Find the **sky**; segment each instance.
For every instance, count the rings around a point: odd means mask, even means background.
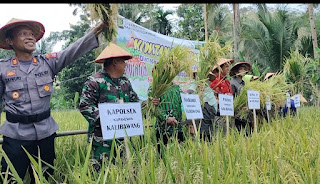
[[[40,22],[44,25],[46,31],[44,35],[44,39],[49,36],[50,32],[68,30],[70,29],[70,24],[76,24],[80,20],[79,16],[74,16],[72,13],[75,7],[70,5],[66,3],[54,4],[40,4],[36,3],[16,4],[0,3],[0,27],[4,26],[8,22],[13,18],[28,20],[34,20]],[[180,4],[176,4],[172,3],[173,4],[158,4],[166,10],[170,9],[175,11]],[[54,47],[54,51],[60,50],[62,42]],[[178,17],[174,15],[167,17],[172,20]],[[240,8],[246,5],[240,5]]]
[[[26,20],[32,20],[37,21],[43,24],[45,28],[44,39],[50,35],[50,32],[61,31],[70,29],[70,24],[76,24],[80,20],[79,16],[74,16],[72,13],[76,6],[71,6],[67,3],[53,4],[40,4],[36,3],[16,4],[0,3],[0,27],[3,27],[7,23],[13,18],[21,19]],[[160,4],[160,6],[163,6],[165,10],[170,9],[174,9],[178,4]],[[61,47],[62,43],[60,41],[53,49],[53,51],[59,51]]]

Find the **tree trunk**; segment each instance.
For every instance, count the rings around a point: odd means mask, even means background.
[[[315,48],[318,47],[317,42],[317,37],[316,32],[314,19],[313,8],[313,4],[308,4],[309,20],[310,20],[311,32],[313,45],[314,57],[316,59],[320,58],[319,57],[317,52]]]
[[[240,15],[239,12],[239,4],[233,4],[233,28],[234,44],[234,57],[235,61],[238,61],[238,42],[239,26]]]
[[[205,42],[209,41],[208,40],[207,24],[207,7],[205,3],[204,6],[204,20],[205,34]]]
[[[152,30],[152,13],[153,7],[152,9],[152,4],[149,4],[149,15],[150,19],[149,26],[149,30]]]

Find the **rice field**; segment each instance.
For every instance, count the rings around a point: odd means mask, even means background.
[[[320,107],[301,107],[297,116],[275,119],[269,124],[265,123],[260,126],[258,133],[254,133],[249,136],[245,136],[232,129],[227,137],[221,131],[215,135],[213,142],[207,142],[188,136],[185,142],[180,144],[174,139],[166,148],[161,160],[157,152],[154,134],[151,128],[146,128],[144,137],[132,137],[132,141],[129,145],[131,152],[131,158],[121,157],[118,153],[114,163],[107,161],[100,173],[94,172],[90,166],[89,159],[90,144],[86,142],[86,135],[76,135],[56,138],[56,150],[55,173],[47,182],[39,173],[42,167],[34,163],[35,172],[39,183],[162,183],[287,183],[320,183],[320,162],[319,158],[320,150],[320,128],[319,124],[320,118]],[[53,116],[60,125],[59,131],[87,129],[87,122],[78,111],[54,111]],[[123,146],[116,146],[116,150],[123,149]],[[28,181],[27,177],[24,182]]]

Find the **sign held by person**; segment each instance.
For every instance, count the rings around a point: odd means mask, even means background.
[[[294,104],[296,108],[299,107],[300,107],[300,94],[296,94],[295,96],[294,94]]]
[[[111,140],[115,137],[115,139],[120,138],[142,135],[144,134],[144,128],[142,119],[141,106],[142,105],[138,102],[134,103],[119,103],[121,104],[113,103],[104,103],[98,104],[99,111],[103,138],[105,140]]]
[[[234,116],[234,112],[233,97],[232,95],[219,94],[219,107],[220,115],[225,116]]]
[[[249,109],[260,109],[260,102],[259,91],[249,90],[247,90],[248,105]]]
[[[188,120],[193,119],[203,119],[203,115],[201,106],[199,96],[196,94],[183,94],[181,93],[182,104],[186,115],[186,117]]]

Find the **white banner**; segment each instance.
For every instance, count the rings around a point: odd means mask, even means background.
[[[201,41],[196,41],[180,39],[163,35],[150,30],[143,27],[119,15],[120,18],[118,22],[118,34],[116,38],[115,44],[116,44],[127,51],[134,56],[132,59],[128,60],[126,67],[125,75],[130,81],[134,90],[138,95],[141,100],[148,100],[147,91],[152,80],[152,71],[154,64],[158,63],[161,55],[165,50],[169,50],[173,47],[178,45],[182,45],[191,48],[193,54],[197,56],[199,53],[199,48],[205,43]],[[174,83],[178,84],[184,92],[187,90],[187,86],[191,81],[185,72],[182,72],[174,79]],[[195,61],[195,66],[197,62]]]
[[[185,94],[181,93],[182,104],[184,109],[184,111],[188,120],[193,119],[203,119],[203,115],[200,101],[199,96],[196,94]]]
[[[219,107],[220,115],[225,116],[234,116],[234,112],[233,97],[232,95],[218,94],[219,102]]]
[[[121,138],[126,137],[127,134],[130,137],[144,134],[144,129],[141,110],[141,104],[138,102],[134,103],[124,103],[120,104],[114,103],[104,103],[98,104],[99,111],[103,138],[105,140],[110,140],[114,138]]]
[[[247,90],[248,105],[249,109],[260,109],[260,102],[259,91],[249,90]]]

